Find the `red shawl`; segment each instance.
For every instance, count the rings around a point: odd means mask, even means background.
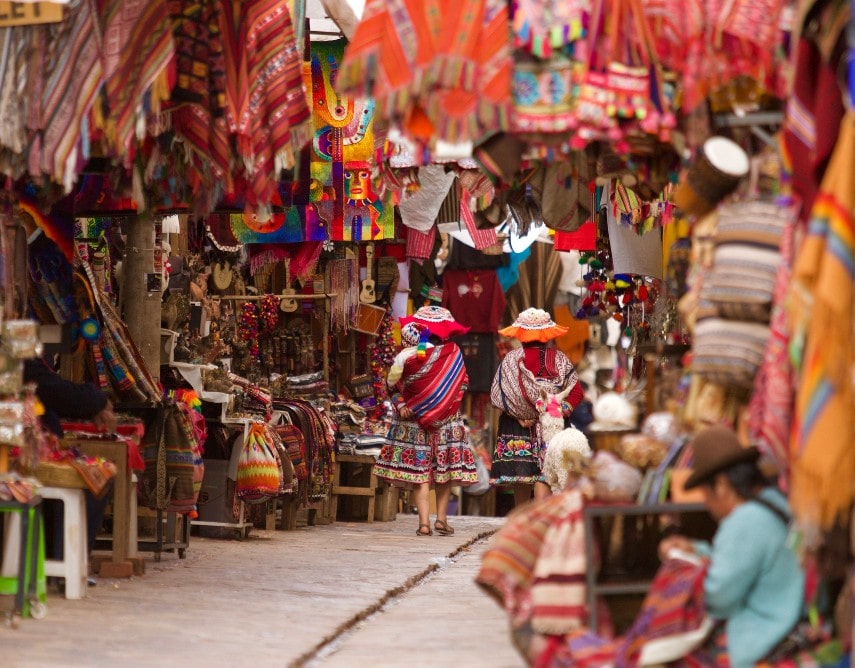
[[[416,414],[419,423],[425,430],[437,427],[458,413],[468,379],[462,354],[455,343],[447,343],[433,348],[426,351],[426,357],[420,358],[416,355],[409,358],[405,363],[403,376],[401,381],[402,393],[408,407]]]

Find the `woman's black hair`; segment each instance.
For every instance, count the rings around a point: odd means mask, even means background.
[[[434,345],[438,346],[443,344],[444,343],[442,339],[442,338],[435,334],[431,334],[429,337],[428,341]]]
[[[759,489],[768,485],[769,481],[765,477],[755,462],[749,461],[745,462],[740,462],[720,472],[728,481],[738,496],[745,500],[755,497]],[[711,487],[714,483],[716,476],[712,476],[705,484]]]

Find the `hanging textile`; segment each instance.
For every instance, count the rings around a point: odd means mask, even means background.
[[[368,0],[362,18],[348,47],[337,84],[338,92],[375,98],[382,117],[404,122],[410,133],[426,142],[432,138],[455,142],[480,140],[492,133],[509,129],[511,106],[511,48],[508,11],[506,0],[462,0],[455,2],[404,0]]]
[[[157,112],[161,101],[170,96],[166,82],[156,88],[152,86],[162,74],[174,55],[171,27],[166,0],[149,0],[145,2],[129,2],[121,0],[110,0],[102,3],[99,17],[104,27],[103,56],[106,100],[115,131],[106,133],[127,167],[133,156],[132,148],[138,117],[143,115],[143,99],[147,92],[149,109]]]
[[[198,173],[208,176],[210,181],[219,181],[226,192],[232,191],[228,129],[225,120],[226,84],[225,79],[224,46],[220,29],[220,3],[215,0],[202,0],[194,3],[170,2],[175,53],[176,82],[172,89],[169,113],[173,130],[184,146],[186,157]]]
[[[507,322],[513,322],[521,311],[531,307],[543,309],[552,312],[555,299],[563,270],[560,259],[549,244],[536,242],[530,246],[531,253],[527,259],[519,265],[517,282],[506,292],[507,306]]]
[[[303,64],[306,89],[311,91],[313,139],[310,156],[310,184],[308,196],[311,204],[306,209],[306,237],[315,240],[351,241],[389,239],[395,236],[394,211],[388,199],[384,200],[375,192],[372,178],[375,144],[373,127],[374,100],[337,95],[333,85],[340,73],[339,68],[345,48],[345,40],[311,43],[311,62]]]
[[[250,208],[266,209],[272,200],[280,170],[290,168],[295,164],[294,154],[308,139],[308,124],[309,112],[301,82],[300,55],[287,5],[279,0],[247,0],[238,3],[230,2],[221,3],[220,27],[224,45],[226,100],[226,119],[236,145],[237,159],[243,162],[249,186],[247,201]]]
[[[83,165],[84,157],[80,152],[84,118],[92,107],[97,92],[103,83],[103,71],[95,0],[83,0],[66,6],[64,20],[60,23],[34,29],[34,52],[27,77],[33,77],[28,125],[32,130],[30,144],[26,150],[29,172],[36,179],[44,175],[63,185],[65,192],[71,192],[78,171]]]
[[[849,110],[841,125],[839,139],[813,206],[807,235],[797,253],[793,274],[791,318],[796,343],[804,337],[790,444],[792,473],[791,502],[795,516],[804,525],[828,528],[849,509],[852,499],[852,481],[855,476],[855,420],[855,394],[851,374],[855,360],[855,333],[853,329],[855,294],[855,193],[851,179],[855,173],[855,111]]]

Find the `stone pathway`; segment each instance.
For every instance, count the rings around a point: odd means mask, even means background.
[[[157,564],[149,553],[144,576],[123,580],[100,580],[83,601],[69,601],[52,593],[45,620],[24,619],[17,631],[0,625],[0,665],[11,668],[182,666],[270,668],[299,667],[463,666],[501,668],[525,665],[510,644],[505,613],[472,582],[490,534],[503,524],[503,518],[454,517],[455,536],[416,537],[417,518],[400,514],[395,522],[378,523],[338,523],[283,532],[254,531],[244,542],[193,537],[185,561],[167,552]]]

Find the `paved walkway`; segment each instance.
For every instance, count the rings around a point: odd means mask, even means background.
[[[45,620],[24,619],[17,631],[0,625],[0,664],[5,668],[182,666],[276,668],[447,666],[510,668],[525,665],[510,643],[505,613],[472,582],[490,535],[504,523],[502,518],[454,517],[455,536],[416,537],[417,517],[400,514],[394,523],[338,523],[283,532],[254,531],[244,542],[193,537],[185,561],[167,552],[159,564],[148,555],[146,575],[128,580],[100,580],[83,601],[69,601],[52,593]]]

